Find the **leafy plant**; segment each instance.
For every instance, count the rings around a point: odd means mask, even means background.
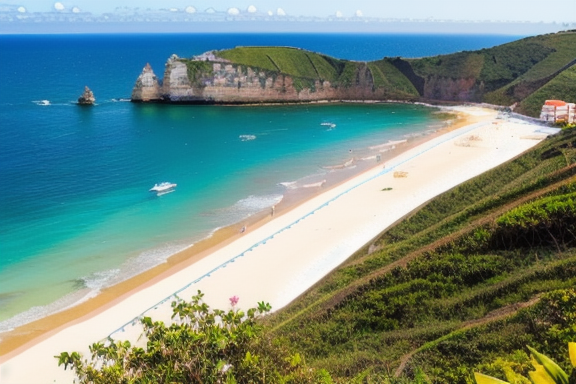
[[[133,346],[127,341],[96,343],[90,347],[91,358],[83,360],[82,354],[64,352],[57,356],[58,364],[75,371],[80,383],[91,384],[126,383],[306,383],[332,383],[331,378],[327,371],[308,369],[299,353],[292,354],[273,341],[262,337],[262,327],[257,320],[271,310],[270,305],[263,302],[245,312],[234,308],[239,299],[235,296],[230,299],[233,308],[227,311],[216,309],[212,310],[202,299],[203,295],[199,290],[191,302],[179,301],[172,303],[173,313],[171,325],[153,321],[149,316],[141,320],[146,347]]]
[[[573,368],[570,376],[551,359],[545,355],[528,346],[528,348],[532,354],[532,364],[535,370],[529,372],[530,378],[534,384],[571,384],[576,383],[576,343],[570,342],[568,345],[570,359]],[[475,372],[474,376],[477,384],[507,384],[521,382],[526,382],[526,379],[510,370],[506,375],[510,383],[498,379],[490,376]]]

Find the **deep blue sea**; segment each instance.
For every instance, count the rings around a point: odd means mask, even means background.
[[[395,104],[346,104],[238,107],[145,105],[128,103],[134,82],[147,61],[161,78],[165,62],[173,52],[185,58],[214,49],[223,49],[241,45],[277,45],[298,47],[350,60],[372,60],[387,56],[418,57],[491,47],[520,38],[511,36],[402,35],[218,34],[162,35],[0,35],[0,178],[3,188],[0,200],[0,331],[46,315],[97,293],[101,289],[165,261],[169,256],[207,236],[218,227],[236,223],[279,202],[289,189],[297,188],[336,172],[327,167],[373,155],[368,147],[428,132],[441,124],[431,107]],[[82,108],[74,104],[86,84],[93,90],[98,105]],[[147,190],[162,180],[179,184],[174,192],[160,197]]]

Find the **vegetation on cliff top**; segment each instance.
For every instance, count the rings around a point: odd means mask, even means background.
[[[341,60],[333,59],[329,59],[325,56],[299,49],[283,47],[238,47],[233,49],[217,52],[218,56],[234,63],[277,72],[288,75],[301,78],[326,80],[331,82],[335,82],[341,73],[345,62]]]

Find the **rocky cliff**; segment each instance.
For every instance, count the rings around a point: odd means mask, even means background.
[[[304,102],[326,100],[374,100],[390,98],[392,88],[376,87],[373,75],[367,63],[350,63],[346,74],[340,73],[341,77],[330,79],[323,78],[316,73],[316,77],[295,76],[284,71],[239,64],[213,55],[205,55],[201,59],[197,58],[191,60],[172,55],[168,60],[165,66],[163,85],[159,86],[151,68],[147,65],[137,80],[132,93],[132,101],[137,102],[153,101],[175,103],[222,103],[226,104],[259,103]],[[417,92],[405,95],[396,95],[396,98],[417,98]]]
[[[138,78],[132,92],[131,99],[133,101],[140,101],[144,102],[155,101],[162,101],[162,95],[160,86],[159,82],[150,65],[147,63],[142,72]]]

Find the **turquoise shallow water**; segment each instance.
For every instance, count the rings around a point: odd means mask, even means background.
[[[145,36],[124,40],[96,36],[26,37],[0,37],[0,75],[3,85],[0,90],[0,178],[7,185],[0,200],[0,331],[53,312],[162,262],[170,255],[207,236],[216,228],[237,222],[278,202],[287,190],[330,177],[328,166],[342,164],[352,157],[368,157],[376,153],[368,147],[426,132],[438,125],[434,109],[415,105],[349,104],[244,107],[141,105],[127,102],[132,84],[148,57],[164,60],[174,51],[182,56],[201,53],[220,40],[207,41],[183,40]],[[85,85],[89,85],[96,95],[97,106],[85,108],[73,104]],[[147,191],[154,183],[169,181],[179,184],[174,193],[157,197]],[[180,53],[174,45],[186,46],[188,52]]]

